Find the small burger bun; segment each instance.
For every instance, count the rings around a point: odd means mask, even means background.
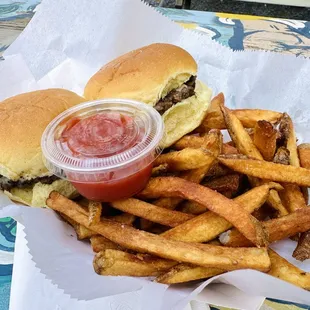
[[[197,75],[197,65],[193,57],[185,50],[177,46],[169,44],[156,43],[130,52],[124,55],[119,57],[107,64],[91,77],[84,90],[84,97],[88,100],[93,100],[105,98],[125,98],[139,101],[154,106],[171,91],[178,88],[192,77]],[[196,81],[194,95],[174,105],[162,114],[165,126],[165,137],[162,143],[164,148],[170,146],[183,136],[192,131],[200,125],[206,114],[211,100],[212,91],[200,81]]]
[[[52,176],[45,166],[43,161],[41,147],[41,138],[44,131],[47,126],[54,118],[67,109],[77,104],[84,102],[85,99],[70,91],[62,89],[46,89],[22,94],[6,99],[0,103],[0,174],[1,182],[9,181],[16,182],[18,181],[25,182],[30,185],[14,187],[9,190],[4,190],[4,193],[12,199],[25,204],[38,207],[45,206],[45,200],[53,189],[70,197],[77,194],[75,189],[69,182],[62,180],[55,180],[50,184],[43,184],[35,179],[39,178]],[[30,183],[34,179],[34,184]]]

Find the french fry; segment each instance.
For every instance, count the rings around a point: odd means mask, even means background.
[[[84,197],[80,196],[78,198],[74,199],[74,201],[87,210],[89,209],[89,200]],[[101,212],[101,216],[108,216],[110,214],[111,210],[111,208],[108,203],[105,203],[101,202],[102,208]]]
[[[173,149],[177,150],[181,150],[187,148],[193,148],[195,149],[204,148],[208,150],[213,148],[215,143],[216,145],[218,142],[218,138],[217,136],[221,134],[219,130],[212,130],[206,134],[202,135],[204,136],[188,135],[183,137],[172,146]]]
[[[207,242],[217,237],[218,235],[233,227],[228,221],[212,212],[206,212],[178,226],[163,233],[162,236],[176,240],[188,242]],[[281,186],[275,183],[269,183],[255,188],[240,196],[234,199],[246,212],[251,213],[262,206],[265,202],[269,194],[271,188],[281,189]]]
[[[209,150],[215,157],[219,155],[222,151],[223,141],[223,136],[220,130],[212,129],[206,136],[206,138],[204,142],[202,143],[200,147],[204,149]]]
[[[284,137],[284,143],[289,153],[289,157],[290,165],[296,167],[300,167],[300,165],[297,148],[296,139],[293,123],[290,117],[285,113],[284,113],[281,120],[280,125],[280,131]],[[300,189],[297,185],[291,184],[284,184],[285,191],[281,192],[281,197],[285,207],[289,212],[293,212],[300,208],[306,207],[306,202],[302,193]]]
[[[98,223],[100,220],[101,215],[102,211],[102,205],[100,202],[90,201],[89,202],[88,208],[89,210],[89,225],[91,225],[94,223]]]
[[[254,133],[253,140],[254,144],[257,148],[265,160],[270,161],[272,161],[274,157],[276,151],[277,143],[277,131],[270,122],[268,122],[264,120],[259,120],[256,124],[254,128]]]
[[[310,169],[310,144],[302,144],[298,146],[298,151],[300,163],[302,168]],[[305,198],[305,200],[307,203],[309,199],[308,194],[308,189],[304,187],[302,190],[303,193]]]
[[[302,144],[298,146],[298,150],[301,167],[308,169],[310,169],[310,144]]]
[[[185,179],[192,182],[196,183],[200,183],[205,176],[216,160],[216,158],[221,152],[222,147],[223,137],[220,131],[216,130],[212,130],[207,134],[203,144],[200,145],[201,148],[209,150],[213,155],[214,156],[208,156],[209,160],[205,159],[205,165],[199,168],[186,171],[182,172],[180,176]],[[155,203],[156,205],[164,207],[164,204],[167,204],[167,201],[163,202],[160,202],[160,204]]]
[[[73,220],[69,217],[63,214],[60,215],[64,218],[64,220],[67,222],[73,227],[76,233],[78,241],[79,240],[81,240],[88,239],[93,236],[97,233],[88,228],[80,224]]]
[[[302,261],[310,258],[310,232],[305,232],[300,235],[297,246],[294,252],[293,253],[293,257],[298,260]],[[298,153],[301,167],[308,169],[310,169],[310,144],[301,144],[298,148]],[[308,202],[309,197],[308,196],[308,189],[305,187],[301,188],[303,195],[306,202]]]
[[[308,231],[302,234],[301,235],[298,241],[298,244],[295,250],[294,251],[292,256],[296,259],[300,261],[303,261],[310,258],[310,232]]]
[[[214,161],[214,158],[212,154],[205,150],[199,149],[195,149],[187,148],[182,150],[168,153],[160,155],[154,162],[154,166],[158,166],[164,164],[168,164],[170,171],[181,171],[195,169],[200,168],[206,165],[211,161]]]
[[[235,155],[230,155],[230,157],[226,156],[219,156],[218,158],[220,162],[231,169],[240,173],[259,178],[264,179],[270,180],[275,182],[292,183],[297,185],[302,186],[310,187],[310,171],[304,168],[297,167],[284,165],[265,161],[242,158],[231,157]]]
[[[233,174],[229,175],[209,180],[201,184],[209,188],[218,192],[225,192],[230,191],[234,192],[238,191],[240,183],[241,176],[238,174]]]
[[[88,209],[89,205],[89,200],[84,197],[80,196],[79,197],[78,196],[76,200],[75,198],[75,202],[79,204],[81,206],[87,209]]]
[[[95,235],[90,237],[90,240],[93,251],[97,253],[108,249],[116,249],[120,250],[121,248],[120,246],[106,238],[102,236],[98,235]]]
[[[247,130],[243,126],[237,117],[233,115],[233,113],[228,109],[224,107],[221,107],[228,130],[231,137],[237,148],[241,153],[259,160],[263,160],[263,158],[259,151],[256,147],[251,138]],[[278,193],[274,190],[270,190],[270,195],[267,202],[272,207],[277,210],[280,216],[283,216],[289,214],[285,208],[282,203]],[[250,180],[253,185],[257,186],[264,183],[257,179],[251,178]],[[231,155],[233,159],[235,155]],[[235,156],[239,157],[238,155]]]
[[[197,215],[201,214],[207,211],[207,208],[204,206],[200,204],[193,201],[185,201],[185,202],[181,204],[180,211],[186,213]],[[231,199],[233,195],[235,193],[231,191],[225,191],[220,193],[226,197]]]
[[[109,276],[134,276],[139,277],[152,276],[156,276],[160,274],[170,268],[176,264],[176,262],[168,260],[155,257],[145,254],[132,254],[117,250],[111,249],[107,249],[96,254],[93,263],[94,269],[97,274]]]
[[[107,217],[107,218],[114,221],[124,224],[128,225],[132,225],[134,222],[136,218],[137,217],[133,215],[128,213],[121,213],[123,214]]]
[[[246,128],[254,128],[256,123],[260,120],[264,120],[274,124],[278,123],[282,115],[282,113],[268,110],[252,109],[235,109],[237,110],[233,110],[233,114],[241,121],[242,125]]]
[[[158,166],[153,168],[152,171],[152,175],[153,177],[160,176],[163,174],[167,173],[169,169],[169,165],[167,164],[162,164]]]
[[[253,142],[254,139],[254,128],[244,128]]]
[[[186,180],[190,182],[197,183],[199,184],[204,178],[216,159],[215,160],[215,156],[208,164],[200,168],[186,171],[182,172],[179,176],[181,178]]]
[[[282,216],[288,215],[288,212],[284,206],[282,202],[278,192],[274,190],[271,190],[269,196],[267,200],[267,204],[273,208],[277,212],[277,216],[281,217]],[[264,180],[264,181],[260,183],[270,182],[265,180]]]
[[[205,118],[201,124],[196,130],[197,132],[201,132],[203,133],[207,132],[211,129],[225,129],[225,123],[220,109],[220,105],[224,104],[225,100],[224,95],[222,92],[215,97],[211,100],[211,103],[207,114]]]
[[[306,204],[308,204],[309,198],[308,188],[306,187],[301,187],[301,190],[303,195],[306,202]]]
[[[221,132],[217,130],[212,130],[207,134],[208,139],[206,140],[204,144],[201,144],[201,148],[207,150],[211,152],[213,156],[209,156],[204,165],[200,168],[182,172],[180,176],[182,178],[195,183],[200,183],[215,162],[216,161],[216,157],[221,153],[223,138]]]
[[[156,282],[167,284],[171,284],[182,283],[191,281],[196,280],[209,278],[220,274],[225,272],[225,270],[215,268],[201,267],[183,263],[177,265],[173,267],[167,272],[161,275],[156,278]]]
[[[244,128],[242,124],[237,117],[235,117],[231,111],[223,106],[222,105],[222,110],[227,127],[229,133],[239,152],[248,156],[259,160],[263,160],[263,158],[259,151],[254,144],[248,132]],[[276,209],[281,216],[286,215],[288,212],[282,204],[280,197],[276,191],[272,190],[268,199],[267,203],[272,207]],[[251,177],[250,181],[255,187],[263,183],[260,181]]]
[[[256,123],[260,120],[265,120],[273,124],[278,123],[282,115],[282,113],[272,111],[268,110],[252,109],[238,109],[236,110],[232,110],[232,112],[241,122],[245,128],[254,128]],[[206,116],[202,123],[198,128],[198,132],[207,132],[209,128],[218,129],[226,129],[226,127],[222,114],[221,114],[219,106],[224,104],[225,99],[223,93],[221,93],[213,98],[211,102],[210,107]]]
[[[207,135],[202,136],[192,135],[186,135],[176,142],[172,147],[173,149],[177,150],[181,150],[187,148],[192,148],[199,149],[203,143],[204,143],[207,136]]]
[[[180,211],[186,213],[195,215],[199,215],[207,211],[207,209],[205,206],[193,201],[186,201],[180,205]]]
[[[288,238],[300,233],[310,230],[310,207],[306,207],[298,210],[285,216],[278,218],[269,220],[262,223],[263,226],[269,237],[269,241],[270,243]],[[220,241],[223,245],[231,247],[238,247],[236,246],[247,247],[252,245],[240,232],[235,229],[234,229],[222,234],[220,237]]]
[[[268,274],[275,277],[280,279],[291,283],[297,286],[305,289],[310,291],[310,273],[305,272],[297,267],[293,265],[279,255],[273,250],[269,249],[268,251],[271,261],[271,268]]]
[[[146,198],[158,198],[159,196],[170,197],[179,197],[197,202],[207,207],[211,211],[219,215],[232,224],[250,240],[259,246],[265,246],[266,236],[259,222],[247,212],[237,203],[205,187],[185,180],[180,178],[166,177],[152,178],[146,187],[139,195],[139,197]]]
[[[232,170],[218,163],[215,163],[209,170],[206,176],[212,178],[214,178],[223,176],[234,173]]]
[[[200,146],[209,150],[215,156],[210,156],[208,162],[203,166],[201,168],[185,171],[181,173],[181,177],[189,181],[196,183],[200,183],[205,176],[216,161],[216,157],[220,154],[222,147],[223,141],[223,137],[220,131],[216,130],[212,130],[204,137],[206,137],[204,141]],[[182,202],[183,198],[161,198],[154,202],[153,203],[154,205],[172,210],[176,208],[178,204]],[[143,230],[149,230],[153,223],[142,218],[140,223]]]
[[[214,130],[210,131],[208,135],[209,139],[212,143],[208,145],[208,143],[201,145],[202,149],[207,149],[214,155],[209,157],[209,161],[205,163],[205,165],[200,168],[182,172],[180,175],[180,177],[188,181],[196,183],[200,183],[207,174],[210,169],[216,161],[216,157],[221,153],[223,141],[223,137],[220,131],[217,130],[213,131]]]
[[[83,225],[79,225],[75,227],[74,227],[77,234],[78,241],[79,240],[87,239],[96,234],[96,233]]]
[[[171,210],[174,210],[181,200],[180,198],[173,198],[170,197],[166,198],[161,198],[157,200],[155,200],[152,204],[156,205],[156,206]]]
[[[234,147],[226,143],[223,144],[222,154],[226,155],[235,154],[239,154],[239,151]]]
[[[284,139],[284,145],[288,150],[290,153],[290,163],[291,165],[296,167],[300,167],[300,164],[298,154],[296,141],[296,137],[292,120],[291,119],[287,113],[283,113],[280,124],[280,133],[283,135]]]
[[[233,114],[237,117],[245,128],[254,128],[257,122],[261,120],[265,120],[273,124],[277,124],[282,116],[282,113],[268,110],[252,109],[237,109],[235,110],[231,110]],[[198,132],[207,132],[207,130],[211,128],[216,129],[226,129],[225,123],[218,110],[213,109],[215,110],[211,110],[210,115],[207,114],[206,118],[198,128]]]
[[[299,235],[292,236],[291,239],[298,242],[296,247],[292,255],[296,260],[303,261],[310,258],[310,231],[305,231],[307,232],[304,232]]]
[[[283,147],[278,148],[278,149],[274,157],[273,162],[276,163],[285,165],[289,165],[290,163],[290,154],[289,150],[285,147],[281,146]]]
[[[229,109],[222,105],[221,109],[229,134],[236,146],[239,152],[253,158],[262,160],[263,158],[259,151],[258,151],[249,135],[239,120]]]
[[[156,206],[170,210],[174,210],[182,200],[181,198],[173,198],[170,197],[166,198],[160,198],[152,202]],[[142,230],[149,230],[152,226],[154,223],[151,221],[141,218],[140,221],[140,226]]]
[[[152,254],[156,256],[180,262],[184,262],[207,267],[214,267],[227,270],[233,270],[245,268],[249,268],[264,271],[269,270],[270,264],[270,260],[266,248],[239,248],[231,249],[220,246],[192,243],[188,243],[171,240],[166,238],[133,228],[129,226],[101,218],[100,222],[92,225],[92,230],[125,248],[144,253]],[[80,224],[88,227],[88,213],[77,204],[58,193],[53,190],[47,200],[48,207],[65,215]]]
[[[298,186],[293,184],[286,183],[284,184],[283,185],[284,189],[285,190],[280,192],[280,196],[286,209],[287,209],[289,213],[296,211],[296,210],[307,206],[306,203],[305,199],[303,194]]]
[[[193,218],[193,215],[188,214],[163,208],[159,207],[143,201],[134,198],[130,198],[124,200],[112,202],[111,205],[115,208],[122,211],[130,213],[137,216],[151,221],[157,223],[171,227],[177,226]]]

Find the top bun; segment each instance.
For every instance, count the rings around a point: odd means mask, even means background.
[[[173,89],[178,87],[188,80],[193,75],[197,75],[197,64],[191,55],[180,47],[174,45],[157,43],[130,52],[112,61],[103,67],[90,79],[85,88],[84,95],[86,99],[91,100],[106,98],[128,98],[146,103],[153,106],[162,98]]]
[[[14,181],[22,178],[29,180],[36,177],[40,177],[50,175],[43,162],[41,148],[41,137],[48,124],[57,116],[62,112],[71,107],[84,101],[85,99],[68,90],[60,89],[49,89],[31,92],[15,96],[7,99],[0,103],[0,175],[4,176]]]

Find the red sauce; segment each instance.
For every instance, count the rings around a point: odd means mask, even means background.
[[[126,151],[133,147],[140,142],[145,132],[135,124],[132,118],[118,113],[102,113],[82,118],[75,118],[70,120],[67,124],[59,140],[62,146],[71,156],[83,159],[100,158],[106,158]],[[88,199],[107,202],[130,197],[143,189],[151,175],[152,167],[150,163],[149,156],[153,156],[153,153],[147,157],[121,168],[117,168],[113,171],[91,174],[79,175],[81,174],[68,173],[68,178],[80,193]]]
[[[124,178],[114,181],[91,183],[80,183],[72,181],[71,182],[81,195],[91,200],[109,202],[128,198],[133,196],[144,188],[148,181],[151,175],[152,169],[152,164],[131,175]]]

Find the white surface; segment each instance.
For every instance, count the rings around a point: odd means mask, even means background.
[[[310,7],[310,1],[308,0],[237,0],[235,1],[250,2],[254,2],[270,4],[287,5],[292,6],[309,7]]]
[[[264,52],[233,52],[204,36],[181,28],[149,7],[136,0],[120,0],[116,1],[102,0],[80,0],[77,6],[75,0],[44,0],[36,14],[25,30],[5,53],[4,58],[21,52],[24,69],[21,71],[19,66],[12,60],[8,66],[6,61],[0,63],[0,80],[14,72],[15,80],[23,82],[23,84],[11,82],[21,88],[0,85],[0,96],[5,92],[5,96],[40,87],[65,87],[82,93],[84,85],[92,73],[99,69],[104,63],[125,52],[155,42],[167,42],[176,44],[188,50],[197,60],[199,67],[199,78],[208,83],[213,89],[215,94],[221,91],[225,93],[228,105],[232,107],[256,107],[286,111],[293,117],[300,142],[309,139],[310,111],[308,105],[310,94],[310,62],[304,58]],[[71,235],[73,230],[62,222],[49,210],[10,206],[0,211],[0,217],[15,215],[24,224],[28,247],[36,265],[44,275],[73,298],[84,300],[78,303],[84,305],[89,301],[100,304],[101,309],[111,304],[111,297],[115,306],[122,307],[132,298],[134,309],[181,309],[201,292],[205,286],[215,281],[220,281],[226,285],[212,285],[204,296],[206,302],[249,310],[258,309],[265,296],[303,303],[310,303],[310,293],[259,272],[248,270],[230,272],[205,282],[201,286],[185,285],[171,288],[142,279],[97,276],[92,269],[93,254],[89,245],[77,241]],[[63,302],[75,308],[76,300],[68,300],[68,295],[58,296],[58,303]],[[29,294],[30,298],[26,299],[28,309],[34,309],[34,304],[38,301]],[[39,295],[48,296],[53,293],[44,286]],[[291,253],[284,242],[281,248],[288,257]],[[310,265],[308,261],[301,266],[305,270],[310,270]],[[7,199],[0,196],[1,205],[8,204]],[[233,289],[226,284],[231,284],[238,289]]]

